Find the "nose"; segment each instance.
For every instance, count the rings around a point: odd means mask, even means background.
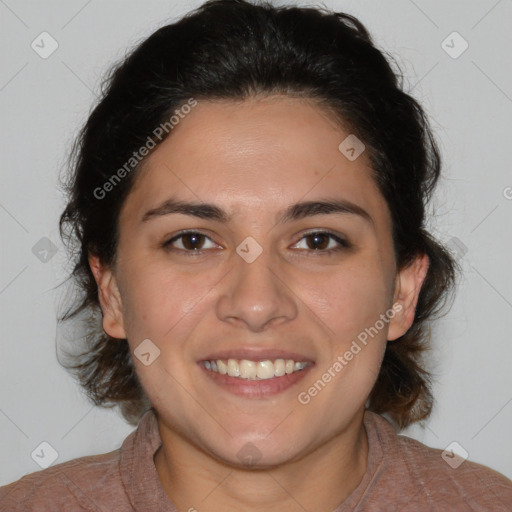
[[[291,283],[287,283],[287,278],[278,268],[277,262],[273,262],[268,250],[264,250],[255,261],[249,263],[237,254],[233,254],[233,270],[228,274],[228,278],[224,281],[217,300],[216,309],[218,318],[223,321],[244,326],[252,331],[257,332],[265,330],[270,324],[277,325],[294,319],[298,313],[297,299],[293,293]]]

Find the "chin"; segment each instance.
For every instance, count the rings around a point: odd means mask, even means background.
[[[250,471],[267,470],[275,468],[290,462],[297,458],[297,454],[280,450],[278,452],[269,446],[259,447],[249,441],[245,444],[235,453],[231,452],[227,453],[222,449],[217,452],[212,452],[213,456],[225,465],[236,468]]]
[[[301,449],[301,444],[299,440],[291,438],[289,434],[276,438],[269,439],[266,435],[256,434],[248,435],[246,431],[243,435],[230,437],[225,435],[224,445],[219,445],[219,438],[206,440],[203,446],[206,452],[224,464],[241,469],[254,470],[261,470],[270,469],[299,459],[304,454],[305,446]],[[271,430],[265,429],[266,433]]]

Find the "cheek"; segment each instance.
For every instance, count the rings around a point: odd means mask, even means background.
[[[205,285],[201,285],[194,279],[170,271],[168,267],[161,268],[153,264],[149,266],[136,266],[126,269],[122,294],[123,312],[128,339],[134,342],[140,337],[154,339],[157,343],[166,340],[175,326],[197,306],[198,298],[204,294],[203,289]]]
[[[132,352],[136,371],[141,384],[153,405],[164,408],[169,402],[178,410],[186,407],[188,398],[178,383],[187,381],[186,369],[182,362],[187,353],[187,342],[200,313],[201,308],[198,304],[198,299],[205,293],[197,281],[170,271],[168,267],[157,266],[154,262],[150,265],[139,265],[124,269],[125,274],[122,291],[123,315],[128,342]],[[137,356],[144,352],[151,354],[145,362]],[[139,347],[146,347],[143,352]]]
[[[356,408],[365,401],[377,378],[385,351],[390,320],[393,316],[391,309],[392,291],[390,275],[384,271],[380,262],[369,259],[366,264],[361,262],[339,275],[336,285],[337,292],[332,298],[332,303],[337,305],[331,309],[330,321],[339,335],[333,345],[332,360],[336,366],[330,365],[332,371],[337,369],[338,386],[334,386],[337,399],[342,400],[350,408]]]
[[[319,279],[318,276],[308,278],[302,287],[305,291],[309,305],[325,322],[329,328],[330,333],[339,344],[343,345],[366,329],[372,327],[376,322],[391,306],[392,293],[391,280],[389,276],[377,262],[361,258]],[[387,333],[387,323],[383,326],[379,323],[378,328]]]
[[[125,278],[122,290],[123,314],[128,342],[133,355],[134,364],[140,381],[152,403],[165,405],[171,401],[176,408],[187,406],[187,399],[179,383],[189,382],[191,367],[189,363],[193,362],[191,339],[198,335],[204,320],[214,307],[214,285],[220,280],[213,272],[208,275],[200,272],[177,272],[167,264],[160,265],[154,262],[144,265],[140,259],[141,264],[125,269]],[[137,359],[137,354],[141,352],[142,342],[148,338],[151,342],[150,347],[158,357],[147,366]]]

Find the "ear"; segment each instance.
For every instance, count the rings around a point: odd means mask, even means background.
[[[422,254],[417,256],[411,264],[401,270],[397,275],[396,279],[393,310],[396,312],[395,316],[390,320],[388,334],[388,341],[394,340],[406,333],[413,323],[415,315],[416,307],[419,295],[429,267],[429,260],[427,254]]]
[[[97,256],[90,255],[89,258],[89,264],[96,281],[98,289],[98,293],[103,319],[103,328],[106,333],[114,338],[125,339],[126,335],[123,318],[122,309],[122,303],[116,279],[113,271],[102,264]]]

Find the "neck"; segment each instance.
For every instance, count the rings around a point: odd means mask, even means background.
[[[343,502],[361,482],[367,468],[368,442],[363,422],[363,409],[344,431],[330,439],[324,444],[297,460],[266,469],[241,469],[222,462],[199,449],[181,436],[159,423],[162,445],[155,455],[154,461],[161,484],[170,499],[180,511],[236,512],[240,510],[259,512],[294,512],[304,510],[311,512],[323,512],[333,510]]]

